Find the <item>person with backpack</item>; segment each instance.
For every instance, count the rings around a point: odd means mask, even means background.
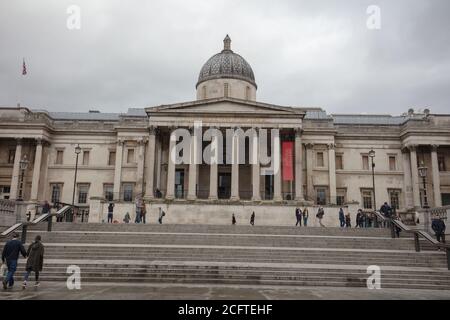
[[[39,286],[40,282],[39,281],[39,275],[43,268],[44,254],[44,246],[41,242],[41,236],[37,235],[34,242],[29,246],[27,253],[28,259],[27,258],[26,269],[25,267],[26,272],[24,278],[22,289],[26,289],[28,279],[32,271],[35,273],[35,287]]]
[[[5,290],[13,287],[14,283],[14,275],[16,271],[19,255],[20,253],[25,258],[27,257],[27,253],[22,243],[19,238],[19,233],[15,232],[12,239],[6,242],[2,252],[2,263],[6,263],[8,270],[6,276],[3,280],[3,287]]]
[[[162,224],[163,222],[163,217],[165,216],[165,212],[163,211],[161,207],[159,207],[159,216],[158,220],[159,224]]]
[[[318,218],[320,226],[322,227],[326,227],[322,224],[322,220],[324,215],[324,209],[321,207],[320,206],[316,215],[317,219]]]

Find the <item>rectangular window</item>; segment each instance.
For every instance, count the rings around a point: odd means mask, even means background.
[[[110,151],[109,154],[108,161],[108,165],[113,166],[115,165],[116,153],[115,151]]]
[[[15,156],[15,154],[16,150],[12,149],[9,150],[8,160],[8,164],[14,164]]]
[[[363,190],[362,192],[363,208],[366,209],[373,209],[373,200],[372,202],[373,195],[372,190]]]
[[[125,183],[127,184],[123,184],[123,201],[128,202],[132,202],[133,200],[133,191],[134,185],[130,183]]]
[[[336,155],[336,160],[335,162],[336,170],[343,170],[343,156],[341,155]]]
[[[87,202],[89,189],[89,185],[87,184],[79,184],[78,187],[78,203],[81,204],[86,204]]]
[[[400,208],[400,191],[398,190],[390,190],[389,193],[390,204],[392,208],[394,208],[397,210],[401,209]]]
[[[90,152],[88,151],[83,151],[83,154],[82,165],[89,165],[89,158]]]
[[[62,186],[61,184],[52,184],[51,187],[51,203],[53,203],[60,202],[61,198]]]
[[[363,170],[369,170],[369,159],[368,155],[363,155],[362,158],[362,166]]]
[[[316,155],[316,166],[319,167],[324,167],[324,153],[322,152],[317,152]]]
[[[127,154],[127,163],[130,164],[135,162],[134,153],[134,149],[128,149]]]
[[[113,192],[114,188],[112,184],[105,184],[104,187],[104,196],[106,201],[113,201],[114,197],[114,193]]]
[[[438,156],[438,165],[439,171],[444,172],[446,171],[445,158],[445,156]]]
[[[346,189],[337,189],[336,192],[336,204],[339,206],[343,206],[345,204],[346,200]]]
[[[389,156],[389,170],[391,171],[395,171],[397,170],[396,165],[396,157],[394,156]]]
[[[316,193],[316,199],[317,205],[326,205],[326,189],[324,188],[317,188]]]
[[[62,150],[57,150],[56,157],[56,159],[55,164],[59,164],[59,165],[63,164],[63,157],[64,151]]]

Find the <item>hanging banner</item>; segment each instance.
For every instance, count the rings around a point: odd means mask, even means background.
[[[294,143],[291,141],[283,141],[282,144],[282,177],[283,181],[293,181],[294,179],[293,164],[293,160],[294,156],[293,155]]]

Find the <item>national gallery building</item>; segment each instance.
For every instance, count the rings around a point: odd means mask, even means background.
[[[136,198],[142,197],[147,205],[147,222],[156,223],[158,208],[166,211],[166,221],[173,223],[231,223],[231,214],[235,213],[238,223],[246,223],[252,212],[256,212],[256,223],[288,225],[295,221],[295,207],[309,207],[312,218],[318,206],[323,206],[331,224],[337,217],[338,205],[350,211],[353,216],[358,208],[369,210],[380,207],[385,201],[404,212],[422,207],[427,203],[432,207],[450,205],[450,115],[434,114],[428,109],[418,113],[411,109],[401,116],[382,115],[330,114],[319,108],[290,107],[257,102],[257,84],[250,64],[231,49],[231,40],[227,35],[222,51],[211,57],[201,68],[196,88],[196,100],[173,104],[130,109],[125,113],[105,113],[94,111],[83,113],[33,110],[23,107],[0,107],[0,199],[22,199],[29,202],[31,212],[41,201],[72,203],[80,207],[84,222],[101,222],[106,220],[107,203],[115,202],[114,219],[120,222],[127,211],[134,220]],[[273,139],[266,139],[270,157],[275,152],[281,157],[280,170],[266,170],[272,165],[249,159],[250,139],[244,139],[245,163],[204,162],[175,163],[169,153],[182,139],[174,133],[178,128],[194,135],[196,123],[201,123],[201,135],[210,129],[224,134],[222,146],[224,158],[229,150],[237,150],[237,140],[230,141],[225,132],[229,129],[256,132],[253,141],[259,141],[261,132],[279,133],[278,149],[273,147]],[[200,144],[201,152],[210,147],[211,141],[205,133]],[[422,178],[419,167],[427,167],[426,175]]]

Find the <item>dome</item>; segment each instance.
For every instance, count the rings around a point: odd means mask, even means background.
[[[231,40],[228,34],[224,40],[224,49],[219,53],[213,56],[205,63],[200,72],[196,88],[201,83],[207,80],[229,78],[247,81],[257,88],[253,71],[249,63],[241,56],[235,53],[231,49]]]

